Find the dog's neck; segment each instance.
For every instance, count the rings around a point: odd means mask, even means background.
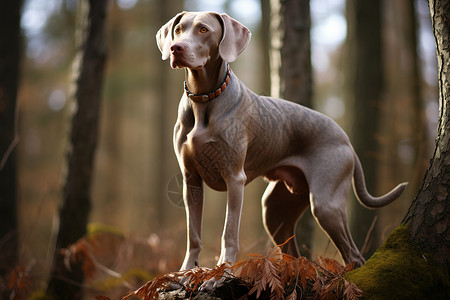
[[[228,68],[227,63],[220,59],[220,62],[215,64],[206,64],[203,68],[194,69],[186,68],[185,75],[186,84],[189,91],[193,94],[198,95],[211,93],[219,88],[226,76]]]

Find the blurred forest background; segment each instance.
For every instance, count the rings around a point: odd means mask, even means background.
[[[248,87],[261,94],[271,95],[270,70],[267,59],[267,19],[262,18],[261,0],[184,0],[111,0],[108,7],[107,24],[107,56],[104,86],[101,103],[100,128],[92,185],[92,208],[89,219],[94,230],[102,230],[125,237],[134,250],[110,253],[113,264],[102,272],[104,282],[109,278],[122,279],[118,275],[137,267],[148,276],[178,270],[185,253],[185,214],[181,198],[180,174],[172,145],[172,130],[176,119],[178,102],[183,90],[184,71],[170,69],[169,63],[163,62],[155,41],[156,31],[180,10],[209,10],[227,13],[249,28],[253,35],[249,46],[232,66],[233,70]],[[377,248],[386,236],[403,218],[421,182],[433,148],[438,118],[437,85],[435,46],[430,24],[427,2],[407,0],[381,1],[381,64],[378,72],[381,82],[376,108],[379,112],[375,133],[353,123],[360,112],[353,103],[367,99],[354,99],[355,92],[350,87],[350,70],[355,63],[354,56],[349,55],[353,36],[349,11],[352,1],[338,0],[311,0],[311,58],[313,74],[312,87],[313,108],[330,116],[341,125],[353,141],[360,134],[368,136],[375,146],[358,154],[362,161],[367,176],[369,191],[375,195],[383,194],[399,183],[409,181],[407,192],[394,203],[376,211],[376,220],[367,247]],[[70,126],[71,96],[71,66],[75,51],[74,40],[77,0],[25,0],[22,9],[21,26],[23,37],[18,100],[19,114],[17,156],[18,178],[17,195],[20,245],[19,264],[26,267],[35,289],[45,288],[52,261],[66,167],[66,153]],[[241,228],[241,258],[250,253],[264,254],[272,247],[262,225],[260,200],[266,184],[259,178],[246,188]],[[212,267],[218,254],[225,210],[225,194],[207,189],[204,214],[202,265]],[[301,252],[306,255],[325,255],[339,260],[339,255],[315,223],[312,228],[312,244]],[[362,247],[375,216],[373,212],[363,223],[352,222],[352,231],[361,230],[365,236],[355,239],[358,247]],[[108,290],[96,277],[97,290]],[[130,288],[137,288],[119,280],[118,284]],[[352,195],[349,206],[357,202]]]

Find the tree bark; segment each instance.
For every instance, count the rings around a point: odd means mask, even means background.
[[[73,116],[69,148],[67,158],[68,170],[63,193],[63,202],[60,209],[59,228],[53,265],[47,293],[61,299],[82,299],[82,284],[84,276],[81,263],[73,261],[70,264],[70,270],[66,267],[61,249],[65,248],[74,243],[85,234],[91,205],[90,192],[94,158],[97,141],[100,103],[103,81],[104,66],[106,61],[105,28],[106,11],[108,0],[81,0],[79,4],[78,19],[76,36],[77,50],[73,65],[73,71],[75,87],[75,108]]]
[[[262,91],[262,95],[271,95],[271,89],[270,66],[270,53],[271,49],[270,32],[270,25],[271,21],[270,12],[270,0],[260,0],[261,10],[261,23],[260,27],[261,33],[261,38],[262,60],[262,64],[263,72],[261,73]]]
[[[16,158],[16,153],[15,149],[18,141],[17,126],[17,95],[19,76],[19,65],[21,49],[20,18],[21,14],[22,0],[16,1],[2,1],[0,4],[0,250],[2,254],[0,257],[0,278],[7,278],[11,271],[16,265],[18,258],[18,228],[16,196],[17,177]],[[9,298],[9,291],[5,291],[0,298]]]
[[[450,0],[433,1],[429,1],[432,24],[435,38],[438,67],[439,98],[440,112],[438,128],[438,136],[433,157],[418,194],[411,205],[403,223],[409,225],[409,232],[413,241],[422,251],[433,254],[433,256],[440,265],[444,266],[450,271],[449,265],[450,259],[450,195],[450,113]]]
[[[271,0],[271,44],[272,48],[271,53],[271,94],[275,97],[279,97],[310,107],[312,106],[312,75],[310,41],[310,29],[311,25],[310,16],[309,0],[297,0],[285,1]]]
[[[352,143],[364,169],[367,189],[372,193],[376,193],[377,181],[377,165],[378,145],[376,138],[379,129],[380,105],[383,86],[383,81],[381,27],[381,0],[368,1],[348,0],[347,5],[347,51],[348,62],[347,83],[348,89],[347,96],[352,112]],[[361,247],[364,242],[376,212],[362,207],[357,201],[350,201],[350,228],[356,244]],[[371,233],[372,238],[371,247],[366,248],[367,254],[371,255],[378,245],[376,225]]]

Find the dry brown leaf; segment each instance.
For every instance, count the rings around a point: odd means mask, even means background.
[[[66,268],[70,269],[70,263],[78,264],[82,265],[83,272],[86,278],[90,278],[95,274],[97,270],[91,250],[88,243],[85,238],[81,238],[75,243],[64,249],[60,249],[65,258],[64,260],[65,262]]]
[[[224,277],[235,277],[246,283],[249,288],[247,295],[242,296],[241,299],[247,299],[249,294],[257,298],[266,293],[270,293],[271,299],[301,299],[305,292],[309,295],[314,292],[318,299],[334,299],[338,298],[351,299],[358,299],[363,294],[354,284],[346,281],[344,274],[353,268],[353,264],[343,266],[333,259],[321,258],[314,262],[303,257],[297,258],[281,253],[280,248],[276,247],[269,252],[267,256],[255,255],[249,255],[248,259],[238,262],[232,266],[224,264],[213,269],[205,268],[197,268],[181,272],[177,272],[157,277],[137,290],[124,297],[123,300],[136,296],[144,300],[157,299],[159,291],[172,283],[180,284],[180,279],[184,279],[184,288],[188,295],[192,295],[206,280],[218,280]],[[285,295],[287,290],[292,291]]]

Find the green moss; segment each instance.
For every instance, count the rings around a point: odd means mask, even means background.
[[[407,230],[407,226],[400,226],[395,231],[390,234],[385,242],[366,263],[364,266],[351,272],[347,273],[346,277],[350,281],[356,284],[363,292],[363,299],[450,299],[450,282],[448,274],[441,268],[435,264],[431,255],[421,253],[419,249],[412,244]]]
[[[124,238],[126,236],[125,235],[120,229],[100,223],[89,223],[87,227],[87,236],[90,238],[98,234],[106,233],[114,235],[120,237]]]

